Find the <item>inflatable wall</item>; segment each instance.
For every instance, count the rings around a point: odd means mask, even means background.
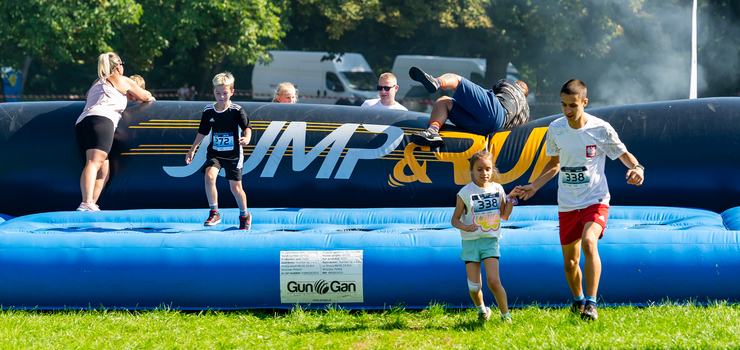
[[[200,166],[206,156],[199,151],[190,166],[183,161],[195,137],[203,103],[159,101],[149,104],[130,104],[119,126],[111,155],[112,177],[99,202],[103,212],[72,212],[80,202],[79,178],[83,164],[75,143],[74,122],[84,106],[81,102],[11,103],[0,104],[0,248],[1,303],[5,307],[50,309],[71,308],[153,308],[163,306],[184,309],[292,308],[297,302],[312,307],[382,308],[397,305],[420,309],[434,302],[470,307],[458,232],[449,225],[457,191],[470,180],[468,159],[476,150],[493,149],[505,189],[531,181],[548,160],[544,153],[544,135],[554,116],[486,136],[466,133],[448,125],[443,128],[444,145],[435,149],[413,143],[410,134],[427,126],[427,114],[338,106],[241,103],[253,122],[253,142],[245,151],[244,186],[254,219],[251,231],[236,231],[236,210],[225,209],[223,224],[204,229],[207,207]],[[646,183],[639,187],[625,184],[626,168],[617,160],[606,163],[613,205],[604,239],[599,243],[603,266],[600,302],[644,304],[664,299],[708,301],[719,299],[740,302],[740,240],[737,233],[740,226],[740,149],[735,141],[740,132],[740,98],[714,98],[587,109],[590,113],[610,122],[646,169]],[[503,228],[501,275],[511,305],[568,305],[570,294],[562,272],[562,258],[557,234],[556,183],[552,180],[531,200],[519,205]],[[236,207],[225,179],[219,181],[221,208]],[[491,292],[484,288],[486,302],[494,302]]]
[[[264,103],[241,103],[251,119],[254,133],[252,144],[245,150],[244,187],[251,207],[274,207],[349,208],[454,206],[455,195],[461,186],[469,182],[468,161],[471,154],[486,147],[487,137],[458,131],[453,127],[445,126],[443,147],[434,149],[412,143],[409,134],[427,126],[428,114],[357,108],[349,106],[287,105]],[[716,98],[665,102],[593,109],[587,111],[610,122],[630,150],[646,168],[647,182],[638,188],[621,181],[626,172],[620,161],[606,163],[613,205],[663,205],[704,208],[719,212],[740,204],[740,149],[735,141],[740,132],[740,98]],[[151,104],[131,104],[119,126],[111,155],[112,177],[99,202],[102,209],[180,208],[203,208],[207,206],[202,174],[197,171],[205,158],[205,149],[197,154],[191,166],[185,166],[185,155],[194,140],[204,103],[200,102],[159,101]],[[83,163],[76,146],[74,123],[83,108],[83,102],[47,102],[43,103],[4,103],[0,123],[0,193],[13,200],[0,200],[0,213],[17,216],[32,213],[75,209],[80,201],[79,179]],[[547,126],[556,117],[548,117],[511,130],[496,133],[487,141],[497,156],[497,164],[505,189],[530,182],[548,160],[543,147]],[[552,180],[531,200],[531,204],[554,204],[557,186]],[[233,196],[220,196],[222,207],[236,207]],[[228,192],[228,182],[221,180],[219,190]]]

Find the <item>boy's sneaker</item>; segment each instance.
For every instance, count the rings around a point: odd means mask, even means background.
[[[246,216],[239,216],[240,225],[239,226],[239,230],[250,230],[251,228],[251,222],[252,218],[250,213],[248,211]]]
[[[510,315],[504,316],[505,315],[501,315],[501,321],[505,323],[511,323],[512,321],[512,319]]]
[[[219,212],[211,209],[208,219],[205,221],[204,226],[213,226],[220,223],[221,221],[221,216]]]
[[[491,309],[489,307],[485,307],[485,312],[479,312],[478,315],[478,319],[482,321],[487,321],[489,320],[492,313]]]
[[[435,132],[433,132],[427,129],[411,134],[414,136],[422,138],[428,143],[441,142],[443,142],[443,140],[439,134]]]
[[[99,207],[95,204],[94,203],[90,203],[82,202],[78,207],[76,210],[77,211],[100,211]]]
[[[582,313],[581,314],[581,318],[585,320],[592,320],[594,321],[598,319],[598,315],[596,306],[593,304],[590,304],[586,305]]]
[[[580,301],[574,301],[571,307],[570,308],[570,312],[576,315],[580,316],[583,312],[585,307],[585,303],[581,303]]]
[[[436,92],[439,88],[439,84],[436,79],[432,76],[426,73],[417,67],[411,67],[409,71],[410,77],[414,80],[422,83],[426,89],[430,94]]]

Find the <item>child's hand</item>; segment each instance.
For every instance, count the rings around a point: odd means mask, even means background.
[[[240,137],[239,140],[239,144],[242,145],[248,145],[249,141],[250,140],[246,137]]]
[[[509,199],[515,198],[521,195],[522,193],[518,185],[516,188],[512,189],[512,191],[508,194],[508,198],[511,198]]]
[[[479,227],[478,225],[473,223],[473,224],[467,226],[465,229],[466,232],[473,232],[477,231]]]
[[[185,164],[190,164],[193,158],[194,154],[195,153],[191,150],[187,153],[185,161],[187,163]]]

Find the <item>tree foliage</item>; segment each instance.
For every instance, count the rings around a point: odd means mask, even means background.
[[[279,3],[262,0],[241,1],[237,0],[213,0],[195,1],[173,0],[139,0],[145,11],[140,20],[140,24],[124,24],[119,27],[121,32],[131,33],[120,42],[123,51],[134,53],[137,68],[150,71],[155,65],[155,60],[163,65],[155,67],[161,73],[151,75],[168,81],[167,75],[187,73],[187,79],[197,81],[202,91],[210,88],[210,79],[224,68],[227,61],[237,66],[252,65],[267,49],[275,48],[285,34],[280,17],[282,10]],[[163,55],[164,61],[156,59]]]
[[[416,54],[487,58],[489,83],[503,77],[507,61],[514,63],[535,92],[554,91],[567,79],[576,77],[587,81],[596,95],[620,95],[629,90],[657,99],[677,96],[684,83],[668,80],[687,63],[691,0],[668,0],[657,2],[638,0],[212,0],[26,0],[0,1],[0,65],[18,67],[25,56],[33,57],[37,71],[49,70],[50,74],[35,74],[36,82],[48,81],[65,90],[82,69],[79,63],[91,64],[100,52],[116,50],[127,63],[127,74],[142,73],[148,81],[148,86],[176,87],[185,82],[195,82],[201,91],[210,89],[210,77],[222,70],[238,70],[237,83],[242,89],[248,87],[249,67],[269,49],[282,49],[362,53],[377,71],[389,71],[394,57],[400,54]],[[738,54],[740,33],[737,28],[740,0],[701,0],[699,10],[699,62],[704,90],[717,95],[736,88],[740,69]],[[638,102],[639,97],[622,96],[624,103]],[[76,83],[86,89],[89,81]]]
[[[143,9],[133,0],[108,0],[104,1],[86,0],[11,0],[0,2],[0,65],[19,69],[25,57],[29,56],[49,67],[54,67],[60,64],[82,62],[103,52],[111,50],[110,41],[120,34],[116,32],[115,27],[118,23],[137,25]]]
[[[30,56],[37,64],[33,66],[47,70],[61,67],[59,75],[76,65],[94,62],[99,54],[108,51],[117,51],[128,64],[128,73],[138,73],[152,70],[158,57],[167,56],[158,73],[150,76],[172,81],[168,76],[184,73],[205,85],[216,72],[220,71],[227,60],[238,67],[253,64],[267,49],[275,47],[285,33],[280,16],[282,3],[265,0],[197,0],[64,0],[56,1],[34,0],[13,0],[0,2],[0,65],[19,68],[25,56]]]

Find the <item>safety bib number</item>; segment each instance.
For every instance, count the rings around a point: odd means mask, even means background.
[[[214,133],[213,138],[213,149],[216,151],[229,151],[234,150],[234,138],[232,133]]]
[[[561,169],[562,175],[562,183],[564,187],[573,188],[578,188],[589,187],[590,179],[587,173],[587,170],[585,166],[581,167],[564,167]]]
[[[472,211],[475,214],[499,209],[500,202],[499,193],[485,193],[483,194],[472,194],[470,200]]]

